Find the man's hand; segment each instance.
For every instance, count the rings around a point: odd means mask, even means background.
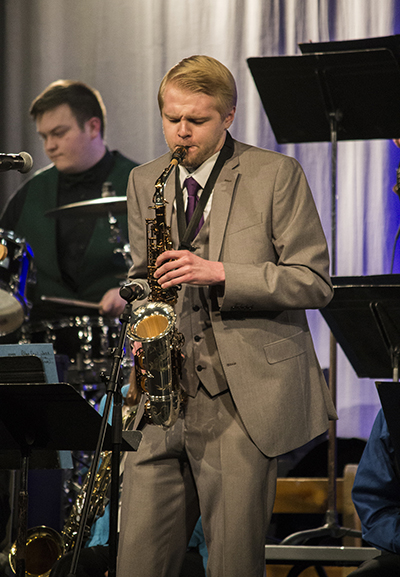
[[[99,311],[101,315],[112,317],[118,317],[123,311],[126,304],[126,301],[120,297],[119,292],[119,288],[114,288],[107,291],[103,296],[100,302],[99,307]]]
[[[209,261],[201,258],[187,250],[172,250],[163,252],[156,260],[157,269],[154,274],[160,285],[164,289],[184,283],[192,285],[205,286],[224,284],[225,280],[225,272],[222,262]]]

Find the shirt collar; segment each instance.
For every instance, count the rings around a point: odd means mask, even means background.
[[[189,172],[185,166],[179,165],[180,174],[179,172],[181,186],[183,189],[185,179],[191,176],[199,183],[203,190],[205,186],[212,170],[220,152],[218,151],[204,162],[197,168],[193,172]]]

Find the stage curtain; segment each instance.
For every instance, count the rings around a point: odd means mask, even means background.
[[[308,177],[331,249],[331,147],[329,142],[278,146],[246,61],[251,56],[300,55],[298,43],[356,39],[392,35],[400,27],[394,0],[237,0],[51,0],[2,0],[1,42],[4,48],[0,56],[4,84],[0,93],[3,123],[1,139],[3,152],[29,151],[33,156],[35,170],[45,166],[47,160],[28,112],[31,100],[51,82],[60,78],[81,79],[100,90],[108,110],[107,143],[142,164],[165,152],[165,147],[156,97],[158,86],[165,72],[184,56],[201,53],[216,57],[228,66],[237,80],[239,96],[237,114],[232,130],[232,136],[251,144],[276,150],[295,157],[301,162]],[[389,273],[392,246],[399,219],[399,199],[391,190],[400,153],[390,140],[339,142],[337,164],[337,275],[365,275]],[[374,417],[380,405],[373,381],[358,378],[339,349],[337,406],[339,412],[338,435],[368,437]],[[329,330],[319,311],[311,311],[309,317],[318,356],[323,367],[329,367]],[[11,191],[25,178],[18,173],[1,174],[0,210]]]

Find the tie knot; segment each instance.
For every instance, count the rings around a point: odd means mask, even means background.
[[[191,197],[196,197],[198,192],[201,187],[199,183],[192,177],[190,177],[185,180],[185,184],[187,191],[188,195]]]

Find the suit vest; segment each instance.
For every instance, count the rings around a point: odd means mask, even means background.
[[[184,285],[178,295],[178,301],[175,308],[177,313],[179,331],[185,336],[185,345],[183,350],[185,357],[183,371],[182,386],[190,396],[194,397],[201,383],[211,396],[219,394],[228,388],[215,340],[209,312],[211,306],[211,302],[208,296],[209,288]],[[196,255],[207,260],[209,256],[209,218],[207,218],[199,233],[193,241]],[[176,212],[173,212],[172,235],[175,247],[178,243],[176,220]]]

